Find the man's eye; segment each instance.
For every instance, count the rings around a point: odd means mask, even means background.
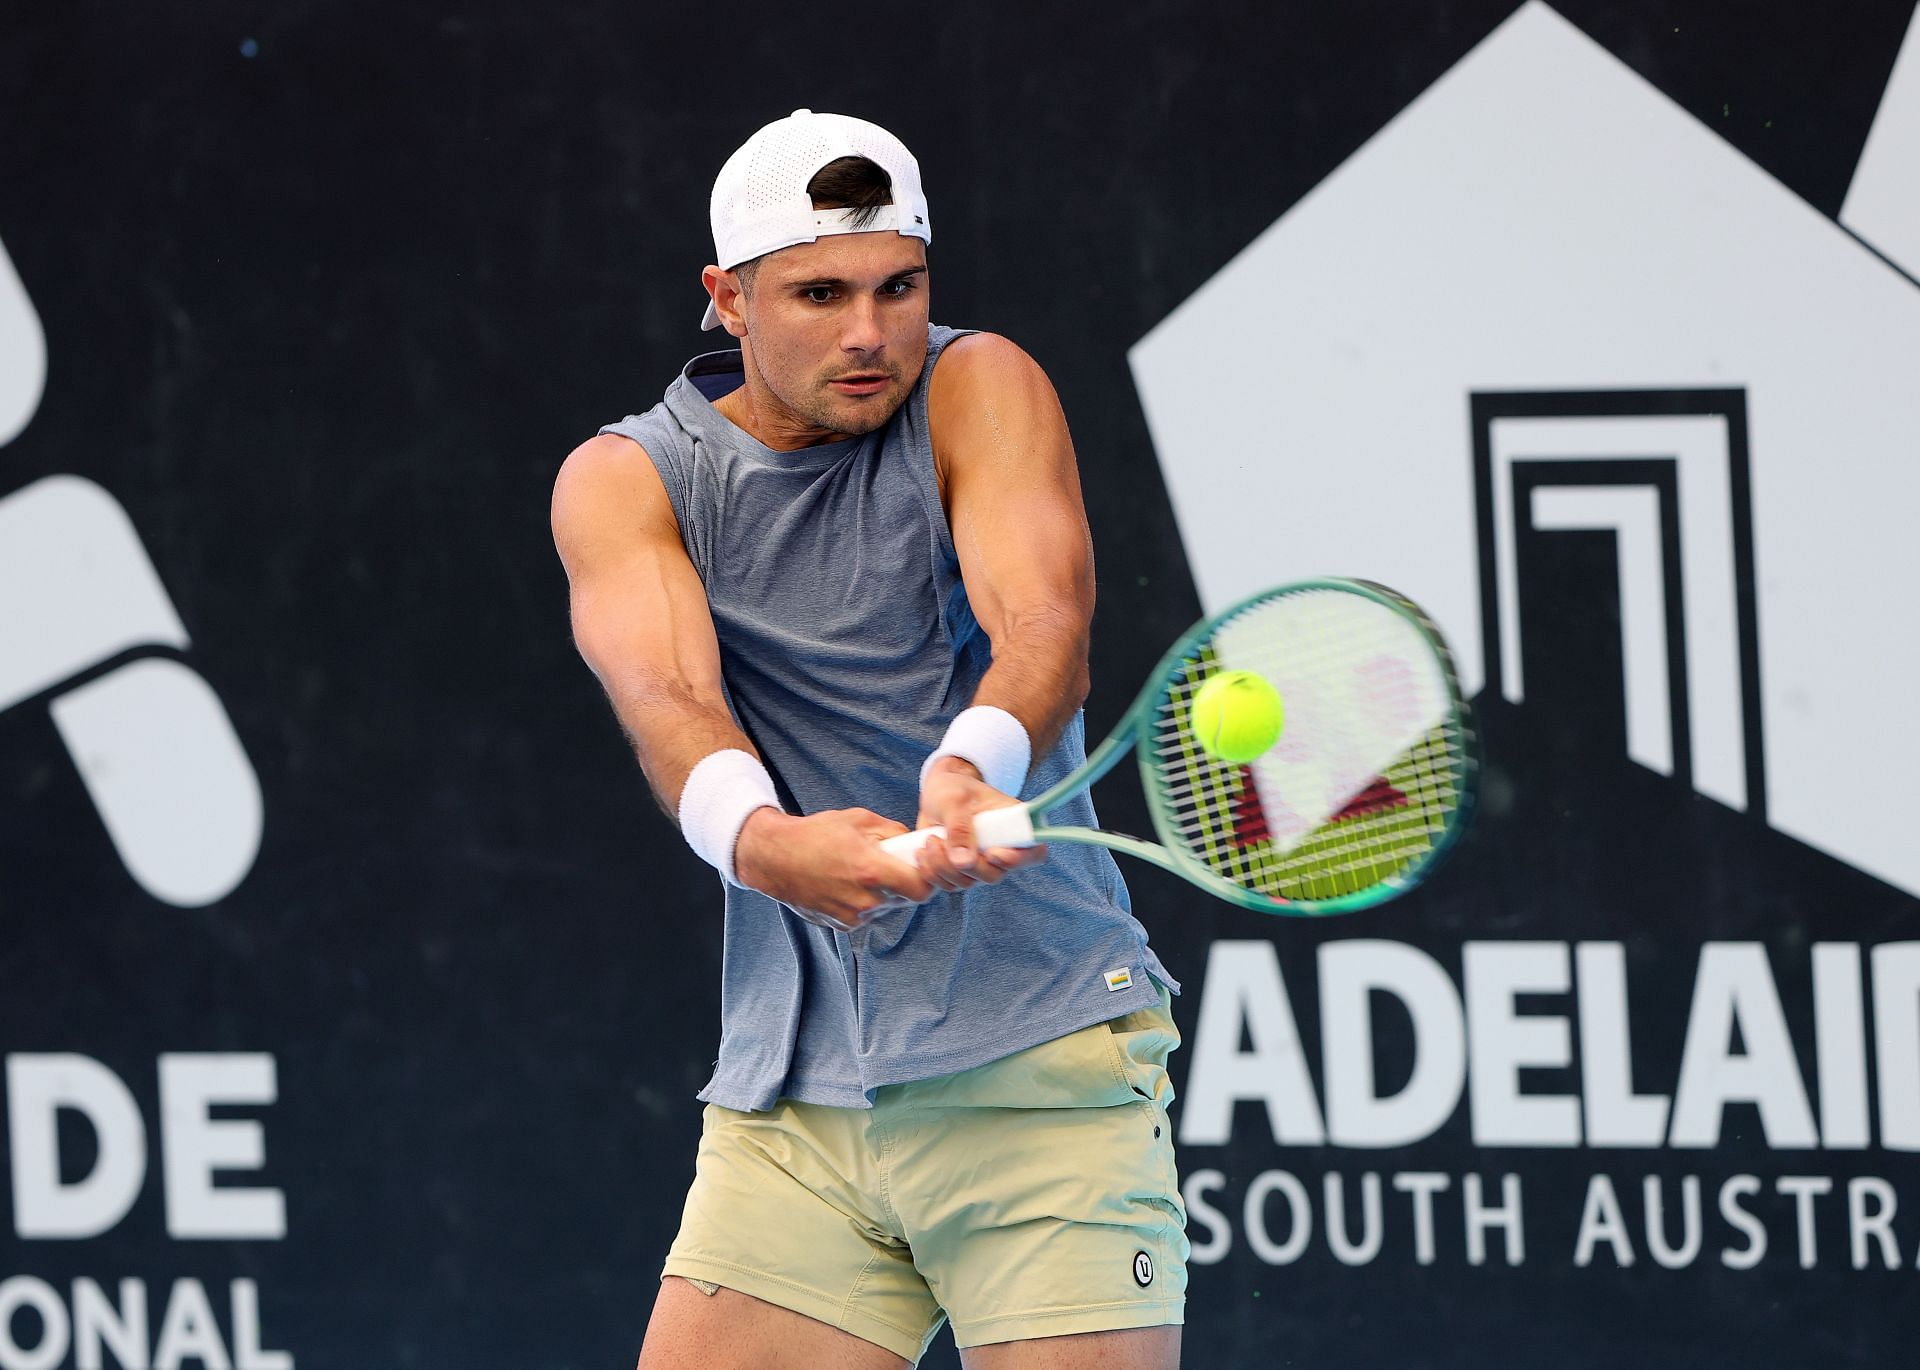
[[[808,288],[805,292],[805,297],[810,303],[823,304],[830,302],[833,293],[830,287],[821,286]]]
[[[890,297],[896,298],[912,292],[915,287],[915,283],[912,278],[905,278],[889,282],[883,287],[883,293]]]

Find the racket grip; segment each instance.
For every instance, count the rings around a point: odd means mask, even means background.
[[[974,816],[975,844],[982,849],[997,847],[1018,848],[1036,845],[1031,816],[1026,804],[1015,805],[984,811]],[[912,863],[921,846],[934,836],[945,837],[944,827],[935,826],[897,835],[880,842],[881,849],[891,856]]]
[[[913,863],[919,850],[927,841],[936,836],[944,836],[944,827],[937,826],[906,832],[884,840],[880,844],[881,850],[888,855],[908,863]]]
[[[982,849],[995,847],[1022,848],[1036,845],[1032,816],[1026,805],[1017,804],[976,814],[974,824],[976,845]]]

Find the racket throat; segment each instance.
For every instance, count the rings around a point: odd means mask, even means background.
[[[1131,835],[1110,830],[1078,827],[1052,828],[1037,826],[1034,830],[1036,843],[1063,842],[1100,847],[1129,855],[1191,880],[1192,875],[1164,846]]]

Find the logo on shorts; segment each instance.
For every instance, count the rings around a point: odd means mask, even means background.
[[[1130,988],[1132,983],[1130,968],[1123,967],[1105,972],[1103,977],[1108,991],[1113,992]]]
[[[1151,1255],[1143,1250],[1136,1253],[1133,1259],[1133,1276],[1137,1284],[1143,1288],[1150,1285],[1154,1276],[1154,1268]]]

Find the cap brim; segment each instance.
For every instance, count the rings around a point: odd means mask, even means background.
[[[721,322],[713,303],[710,299],[704,312],[700,328],[704,331],[709,331],[721,327]]]

